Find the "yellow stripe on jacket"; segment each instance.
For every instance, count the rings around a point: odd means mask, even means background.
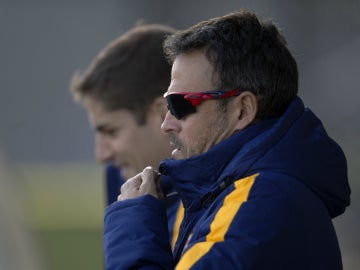
[[[172,241],[171,245],[173,251],[174,250],[175,244],[177,240],[181,223],[183,219],[184,213],[184,208],[182,202],[180,202],[179,205],[176,215],[176,218],[174,224],[172,236]]]
[[[197,243],[187,250],[177,265],[176,270],[185,269],[189,269],[198,261],[205,255],[208,253],[215,243],[224,241],[225,235],[235,216],[238,211],[243,203],[247,201],[249,193],[258,174],[256,174],[251,176],[238,180],[234,183],[235,189],[225,197],[224,202],[221,208],[217,212],[213,221],[210,226],[210,231],[206,238],[206,242],[201,242]]]

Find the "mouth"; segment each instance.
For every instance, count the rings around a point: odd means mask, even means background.
[[[171,141],[170,144],[174,149],[173,152],[176,151],[177,151],[181,150],[182,146],[178,143],[175,141]]]
[[[173,143],[170,143],[170,144],[173,148],[171,155],[174,158],[178,158],[182,155],[181,154],[183,147],[181,145]]]
[[[184,148],[182,143],[177,137],[173,136],[172,136],[170,141],[170,145],[174,148],[171,154],[173,158],[179,157],[177,156],[182,155],[180,153],[183,149]]]
[[[180,148],[175,148],[172,152],[171,154],[174,158],[177,154],[177,153],[181,151],[181,149]]]

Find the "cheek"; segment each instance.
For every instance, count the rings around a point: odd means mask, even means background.
[[[134,151],[134,148],[136,148],[138,139],[137,134],[133,132],[130,131],[132,130],[124,130],[124,131],[115,138],[114,137],[114,141],[113,145],[117,152],[129,152]]]
[[[201,124],[196,124],[183,127],[183,138],[179,137],[185,145],[189,151],[195,151],[200,153],[206,151],[215,144],[219,142],[228,127],[226,119],[222,116],[214,115],[214,118],[203,118],[202,121],[197,121],[194,123],[199,123]]]
[[[195,145],[200,137],[202,137],[205,131],[201,126],[196,124],[192,124],[191,122],[187,123],[184,123],[182,126],[181,131],[178,135],[179,139],[186,145],[188,146],[191,145]]]

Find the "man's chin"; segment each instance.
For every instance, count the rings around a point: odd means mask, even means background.
[[[140,172],[134,172],[136,171],[132,168],[125,166],[126,167],[121,167],[120,169],[121,171],[121,175],[122,177],[125,181],[133,177]]]

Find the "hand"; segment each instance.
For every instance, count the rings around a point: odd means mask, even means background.
[[[132,178],[128,179],[121,187],[121,193],[118,197],[118,201],[122,201],[128,199],[135,198],[144,195],[149,194],[159,199],[163,199],[164,195],[161,189],[160,178],[160,174],[155,170],[151,167],[146,167],[143,171]]]

